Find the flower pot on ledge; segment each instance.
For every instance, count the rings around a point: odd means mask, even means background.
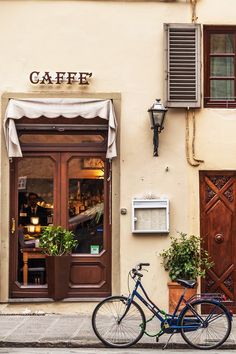
[[[176,282],[168,282],[169,296],[169,312],[171,315],[174,311],[178,302],[180,297],[182,294],[185,288]],[[189,288],[186,291],[185,296],[185,300],[187,300],[193,296],[196,295],[197,291],[197,284],[194,289]],[[183,301],[180,306],[179,311],[181,311],[185,305],[185,304]]]

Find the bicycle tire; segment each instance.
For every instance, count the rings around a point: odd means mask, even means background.
[[[227,310],[223,304],[210,300],[197,300],[191,303],[191,305],[194,309],[193,311],[187,306],[183,309],[180,320],[180,325],[188,325],[196,328],[195,330],[191,330],[182,328],[181,331],[182,338],[192,347],[199,349],[214,349],[220,347],[227,339],[230,334],[232,325],[230,316]],[[200,314],[202,304],[208,308],[207,314]],[[203,323],[200,322],[198,315],[203,321]],[[194,312],[195,310],[198,316]]]
[[[123,296],[111,296],[100,302],[93,311],[92,318],[92,326],[96,335],[106,346],[118,348],[124,348],[132,346],[140,340],[144,333],[146,326],[146,322],[144,313],[140,306],[135,302],[133,300],[127,313],[120,323],[116,322],[125,312],[127,305],[127,297]]]

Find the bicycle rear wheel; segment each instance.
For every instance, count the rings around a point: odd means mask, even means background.
[[[213,349],[218,347],[224,343],[227,339],[231,331],[231,319],[229,314],[226,308],[222,304],[209,300],[199,300],[191,303],[191,307],[186,307],[183,311],[180,321],[180,325],[187,327],[181,329],[181,334],[184,340],[191,346],[198,349]],[[204,305],[204,312],[208,312],[205,314],[201,314],[203,307]]]
[[[140,340],[144,333],[146,325],[145,316],[140,306],[133,301],[130,305],[130,307],[121,322],[119,321],[127,309],[127,297],[121,296],[112,296],[99,303],[94,310],[92,317],[92,323],[93,329],[97,337],[106,345],[112,347],[128,347],[136,343]]]

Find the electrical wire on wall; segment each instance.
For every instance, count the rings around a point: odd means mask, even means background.
[[[192,162],[190,156],[189,140],[190,140],[189,123],[189,108],[187,108],[186,111],[186,129],[185,140],[186,156],[187,161],[189,165],[196,167],[200,165],[200,163]]]
[[[192,145],[192,154],[193,160],[199,163],[204,163],[204,160],[199,159],[195,157],[195,145],[196,129],[195,112],[195,110],[193,110],[192,113],[192,124],[193,128]]]
[[[200,164],[204,162],[203,160],[196,158],[195,153],[195,148],[196,128],[195,113],[195,109],[192,110],[192,121],[190,121],[190,115],[189,114],[190,111],[189,106],[186,110],[186,132],[185,139],[186,155],[187,161],[191,166],[196,167],[200,165]],[[196,14],[196,10],[197,0],[190,0],[190,2],[192,13],[191,19],[192,23],[196,23],[198,18]],[[190,122],[191,122],[192,131],[191,132],[192,133],[191,140],[191,144],[190,144]],[[190,145],[192,146],[190,150]],[[190,152],[191,150],[191,155],[190,157]]]
[[[196,10],[197,0],[190,0],[190,3],[192,11],[192,23],[196,23],[198,18],[196,14]]]
[[[186,130],[185,141],[186,155],[187,161],[191,166],[196,167],[200,165],[200,163],[202,163],[205,161],[195,157],[195,143],[196,131],[195,112],[193,109],[192,114],[192,135],[191,140],[192,138],[191,145],[191,157],[190,154],[190,118],[189,113],[190,111],[188,107],[186,110]]]

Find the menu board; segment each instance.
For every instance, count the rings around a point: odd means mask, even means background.
[[[165,198],[166,199],[133,199],[132,204],[132,233],[169,233],[169,200]]]
[[[145,208],[147,209],[137,209],[136,211],[136,215],[135,215],[137,219],[136,222],[136,230],[154,230],[165,231],[167,227],[166,218],[166,209],[164,208],[157,208],[159,209],[149,208],[151,209]]]

